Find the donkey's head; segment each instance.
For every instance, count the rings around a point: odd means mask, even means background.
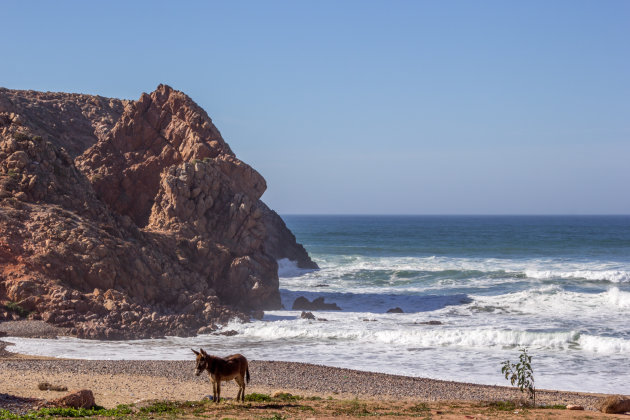
[[[192,350],[194,354],[195,352],[196,358],[196,364],[195,375],[198,376],[205,370],[208,369],[209,365],[208,367],[207,353],[202,349],[198,352],[193,349]]]

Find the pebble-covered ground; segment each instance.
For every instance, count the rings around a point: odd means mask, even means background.
[[[5,344],[0,341],[0,404],[8,404],[9,398],[16,397],[18,406],[21,398],[35,398],[52,399],[62,395],[54,391],[40,391],[37,386],[41,382],[64,386],[70,390],[84,388],[90,389],[94,392],[97,404],[107,407],[153,399],[186,400],[198,400],[213,392],[207,376],[194,376],[194,354],[189,361],[119,361],[55,359],[17,355],[4,350]],[[301,363],[251,360],[250,365],[251,382],[246,392],[272,393],[276,391],[284,391],[305,396],[394,400],[398,399],[422,401],[489,401],[521,399],[523,395],[516,388],[481,385],[375,373]],[[537,394],[539,404],[573,404],[594,408],[602,395],[540,390]],[[31,336],[54,336],[57,332],[46,324],[29,321],[22,323],[0,323],[0,330],[12,335],[18,332]],[[235,397],[238,388],[233,381],[223,385],[222,397]],[[23,400],[26,406],[30,400]]]
[[[36,384],[46,381],[53,384],[66,386],[70,389],[85,388],[93,390],[100,405],[109,406],[145,399],[170,399],[197,400],[212,392],[207,376],[194,377],[194,361],[109,361],[13,358],[0,361],[0,380],[6,393],[23,397],[52,398],[59,395],[51,391],[39,391]],[[424,401],[485,401],[517,399],[522,396],[519,391],[512,388],[460,383],[366,372],[300,363],[260,361],[250,362],[251,381],[247,390],[268,393],[278,390],[284,390],[295,394],[374,399],[416,399]],[[538,391],[538,402],[545,404],[575,404],[594,407],[601,396],[555,391]],[[237,389],[233,382],[223,386],[223,396],[234,396]]]
[[[29,320],[19,320],[17,321],[0,322],[0,336],[28,337],[31,338],[55,338],[67,334],[68,329],[56,327],[52,325],[48,324],[43,321]]]

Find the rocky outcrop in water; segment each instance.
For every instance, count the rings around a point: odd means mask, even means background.
[[[306,298],[302,296],[296,298],[292,306],[292,310],[302,310],[306,311],[315,310],[343,310],[335,303],[329,303],[325,302],[325,297],[320,297],[316,298],[311,302]]]
[[[268,208],[265,204],[261,202],[261,209],[263,216],[263,223],[268,227],[265,240],[266,250],[277,260],[285,258],[295,262],[299,268],[310,269],[319,269],[318,265],[311,259],[302,245],[298,243],[295,236],[287,227],[285,223],[279,215],[274,211]]]
[[[303,265],[316,266],[279,217],[259,200],[267,185],[262,176],[235,156],[205,112],[186,95],[161,84],[154,93],[142,95],[138,101],[125,101],[86,95],[0,90],[0,300],[13,303],[34,317],[70,330],[79,337],[100,338],[133,338],[192,334],[212,331],[217,325],[235,317],[246,319],[248,311],[280,307],[276,258],[288,257]]]

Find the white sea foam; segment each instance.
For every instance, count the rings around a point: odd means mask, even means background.
[[[630,341],[616,337],[608,337],[585,335],[581,335],[578,341],[579,345],[584,351],[605,354],[619,354],[626,355],[630,354]]]
[[[313,271],[312,269],[307,269],[299,268],[297,262],[286,258],[281,259],[277,260],[278,266],[278,276],[283,278],[296,277],[300,276]]]
[[[584,279],[592,281],[604,281],[616,283],[630,282],[630,272],[619,270],[581,270],[567,271],[545,270],[526,270],[525,273],[527,277],[534,279],[551,279],[555,278],[568,279]]]
[[[613,262],[569,262],[560,260],[536,258],[529,259],[467,258],[439,257],[385,257],[344,256],[340,257],[329,257],[318,260],[321,270],[302,270],[288,260],[279,261],[279,273],[282,289],[297,291],[323,291],[319,288],[324,283],[329,291],[342,291],[347,293],[408,294],[429,292],[433,290],[446,290],[464,287],[489,288],[500,284],[504,285],[520,283],[529,279],[548,282],[555,279],[577,281],[624,283],[630,282],[630,264]]]
[[[216,350],[222,346],[237,344],[247,347],[247,343],[260,343],[273,348],[294,348],[294,353],[300,345],[307,346],[323,345],[331,349],[352,346],[356,346],[386,353],[396,348],[434,349],[439,348],[451,348],[460,351],[502,349],[526,346],[536,352],[568,352],[627,355],[630,351],[630,341],[619,337],[594,336],[573,331],[544,332],[490,328],[460,328],[416,326],[401,328],[390,325],[386,327],[368,324],[368,328],[351,328],[349,324],[333,323],[314,323],[303,320],[258,322],[244,324],[234,323],[225,327],[238,331],[239,335],[234,338],[207,336],[184,339],[169,338],[161,340],[138,340],[121,343],[115,342],[100,342],[70,338],[51,340],[8,338],[3,340],[16,344],[7,350],[29,354],[94,359],[188,359],[188,347],[206,345]]]
[[[605,294],[606,299],[608,303],[617,307],[624,309],[630,309],[630,292],[620,291],[618,287],[613,287],[608,290]]]
[[[559,331],[553,332],[539,331],[512,330],[500,328],[455,328],[447,326],[430,327],[422,324],[401,326],[394,323],[381,322],[377,324],[366,322],[343,323],[332,319],[327,322],[311,322],[304,320],[266,322],[250,324],[231,323],[227,328],[237,330],[242,337],[255,340],[304,341],[319,343],[337,344],[343,346],[350,343],[384,347],[399,346],[423,348],[450,347],[487,349],[525,346],[544,350],[567,350],[593,352],[604,354],[624,353],[630,349],[630,341],[619,338],[600,337],[581,334],[577,331]]]
[[[527,346],[533,356],[539,387],[600,392],[630,392],[628,384],[623,378],[630,374],[626,357],[630,349],[630,340],[618,337],[599,336],[571,331],[534,331],[501,327],[473,327],[445,325],[431,326],[410,322],[415,318],[422,319],[416,314],[384,314],[372,318],[374,322],[362,321],[371,314],[347,313],[327,313],[328,322],[301,320],[296,311],[274,311],[266,315],[277,321],[258,321],[251,323],[232,323],[224,328],[237,330],[240,334],[230,337],[211,335],[188,338],[169,337],[159,340],[141,340],[122,342],[108,342],[67,338],[49,340],[8,337],[2,340],[15,343],[9,350],[27,354],[93,359],[141,359],[192,360],[189,347],[202,347],[220,356],[240,351],[252,359],[299,361],[390,373],[493,384],[504,384],[498,368],[502,360],[514,358],[520,346]],[[615,372],[611,376],[604,372]]]
[[[251,359],[299,361],[391,373],[494,384],[506,384],[500,373],[500,361],[517,358],[519,347],[526,346],[534,357],[537,385],[542,388],[569,389],[582,391],[630,393],[627,378],[630,374],[630,336],[627,325],[630,314],[630,262],[559,258],[501,258],[434,256],[387,256],[315,254],[320,270],[304,270],[288,259],[278,260],[281,294],[285,307],[290,308],[295,298],[302,295],[310,299],[320,296],[343,307],[343,311],[313,311],[316,317],[328,321],[308,321],[300,318],[300,312],[287,310],[267,311],[263,320],[250,323],[231,323],[223,328],[239,332],[236,336],[205,335],[188,338],[169,337],[159,340],[107,342],[63,338],[56,340],[4,338],[16,344],[7,349],[28,354],[97,359],[156,359],[191,360],[190,347],[200,347],[219,355],[241,352]],[[405,313],[388,315],[387,308],[402,307]],[[438,325],[426,321],[440,321]]]
[[[485,311],[521,315],[526,318],[519,321],[511,319],[505,322],[528,322],[532,324],[538,322],[560,322],[565,324],[573,324],[578,321],[583,325],[593,325],[620,328],[623,322],[630,314],[630,293],[621,291],[616,286],[600,293],[591,293],[570,291],[564,290],[556,285],[550,285],[537,288],[495,296],[488,296],[472,295],[473,302],[462,309],[470,310],[474,312]]]

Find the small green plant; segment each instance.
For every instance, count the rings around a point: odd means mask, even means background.
[[[0,419],[18,419],[20,416],[17,415],[12,413],[11,411],[4,409],[0,409]]]
[[[501,411],[513,411],[518,408],[518,407],[515,402],[511,401],[495,401],[488,403],[488,406],[496,410]]]
[[[177,412],[181,408],[179,403],[170,401],[156,401],[150,405],[140,408],[140,413],[170,413]]]
[[[279,414],[275,414],[274,416],[266,418],[263,419],[268,420],[283,420],[287,418]]]
[[[289,393],[285,392],[281,392],[281,393],[274,394],[274,399],[278,399],[284,401],[295,401],[303,399],[303,397],[298,395],[293,395]]]
[[[360,416],[365,416],[371,414],[367,407],[367,404],[359,402],[358,398],[353,398],[355,399],[345,402],[339,407],[335,410],[335,414],[341,415]]]
[[[430,409],[427,405],[426,403],[418,403],[411,407],[410,406],[410,411],[415,412],[426,412],[430,411]]]
[[[536,403],[536,390],[534,384],[533,369],[531,365],[532,356],[529,355],[526,348],[520,348],[519,363],[514,364],[507,360],[502,363],[502,368],[501,370],[507,380],[509,380],[513,386],[517,385],[521,392],[527,391],[535,407]]]
[[[58,407],[54,408],[42,408],[36,411],[29,412],[28,414],[22,415],[15,414],[7,410],[0,409],[0,419],[15,420],[27,420],[43,418],[60,417],[70,418],[85,417],[127,417],[133,413],[130,407],[126,405],[120,405],[113,409],[105,409],[102,407],[97,406],[91,409],[62,408]]]
[[[13,138],[18,141],[26,141],[31,140],[31,137],[28,135],[24,133],[20,132],[14,132],[13,134]]]
[[[258,402],[267,402],[272,400],[271,396],[267,394],[257,393],[250,393],[245,396],[245,401]]]
[[[28,317],[27,316],[31,313],[20,306],[20,305],[15,302],[9,302],[4,305],[4,307],[9,311],[15,313],[21,317],[22,318]]]

